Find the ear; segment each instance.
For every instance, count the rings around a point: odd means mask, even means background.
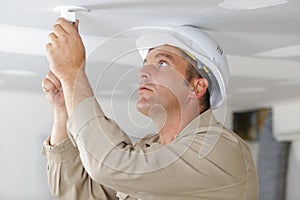
[[[193,79],[191,82],[191,86],[192,88],[190,92],[190,96],[195,98],[199,98],[198,99],[205,95],[206,92],[208,88],[208,83],[207,79],[203,78],[196,78],[198,79]]]

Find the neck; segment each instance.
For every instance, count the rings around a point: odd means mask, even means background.
[[[165,121],[163,125],[161,124],[156,128],[159,130],[160,142],[162,144],[168,144],[172,142],[182,129],[182,120],[178,115],[177,117],[173,117],[169,118]]]
[[[151,117],[156,126],[157,129],[159,133],[160,139],[160,143],[163,144],[168,144],[172,142],[175,138],[183,129],[186,125],[196,117],[200,114],[199,113],[186,111],[187,112],[182,111],[184,112],[176,111],[178,112],[166,113],[162,113],[153,115],[151,115],[156,117]]]

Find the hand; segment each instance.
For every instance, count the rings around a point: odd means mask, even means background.
[[[50,145],[55,146],[65,138],[67,137],[67,129],[66,124],[68,116],[64,98],[64,94],[62,88],[61,82],[59,80],[54,74],[54,73],[50,71],[42,81],[42,85],[43,91],[49,101],[52,105],[54,109],[54,117],[50,140]]]
[[[75,24],[73,25],[63,18],[59,18],[53,28],[53,32],[49,34],[49,42],[46,47],[48,62],[49,60],[50,69],[60,81],[69,81],[67,80],[75,81],[77,73],[80,69],[84,69],[85,61],[85,49],[81,38],[78,32],[79,21],[77,20]]]
[[[64,101],[64,96],[61,83],[58,78],[54,75],[54,73],[50,71],[43,80],[42,83],[42,88],[45,95],[54,108],[55,109],[61,109],[66,110],[65,99]]]

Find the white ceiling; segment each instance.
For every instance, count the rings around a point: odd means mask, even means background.
[[[47,42],[47,37],[59,14],[52,11],[55,7],[64,5],[83,6],[92,10],[88,13],[79,14],[80,28],[88,54],[87,71],[93,86],[98,94],[104,96],[115,96],[129,98],[134,97],[137,79],[137,63],[130,64],[125,60],[113,65],[108,65],[113,57],[105,57],[110,50],[115,56],[121,53],[133,43],[129,38],[124,37],[102,43],[104,41],[114,35],[138,26],[148,26],[193,25],[203,29],[213,35],[228,55],[231,76],[228,91],[228,105],[235,107],[250,108],[270,105],[274,102],[300,98],[300,0],[283,1],[281,5],[254,9],[246,9],[232,10],[224,8],[229,3],[233,1],[233,5],[241,5],[247,8],[257,7],[257,3],[276,3],[282,0],[229,0],[225,2],[221,0],[147,0],[79,0],[75,1],[65,0],[25,0],[0,1],[0,90],[18,90],[34,92],[41,92],[40,82],[49,69],[44,48]]]

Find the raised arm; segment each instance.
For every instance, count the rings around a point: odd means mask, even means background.
[[[43,154],[48,158],[47,167],[47,173],[50,191],[53,196],[58,199],[83,199],[81,200],[90,199],[116,199],[116,195],[114,191],[93,181],[87,173],[82,164],[79,154],[78,149],[73,146],[69,138],[68,139],[66,124],[68,117],[64,99],[62,87],[60,82],[52,72],[49,72],[43,80],[42,85],[43,90],[47,98],[53,107],[54,115],[52,130],[49,138],[45,142],[43,148]]]
[[[66,102],[66,106],[68,114],[72,113],[73,110],[76,105],[86,98],[93,96],[93,93],[85,73],[85,49],[81,38],[78,32],[78,19],[74,25],[71,24],[63,18],[59,18],[53,28],[53,32],[49,34],[49,42],[46,47],[47,51],[47,55],[50,69],[61,82],[62,84],[62,88],[64,91],[64,97]]]
[[[42,83],[43,92],[53,108],[53,115],[54,115],[52,131],[51,130],[50,144],[51,146],[55,146],[60,142],[67,137],[66,123],[68,118],[67,112],[64,99],[62,87],[60,82],[54,74],[50,71],[43,80]]]

